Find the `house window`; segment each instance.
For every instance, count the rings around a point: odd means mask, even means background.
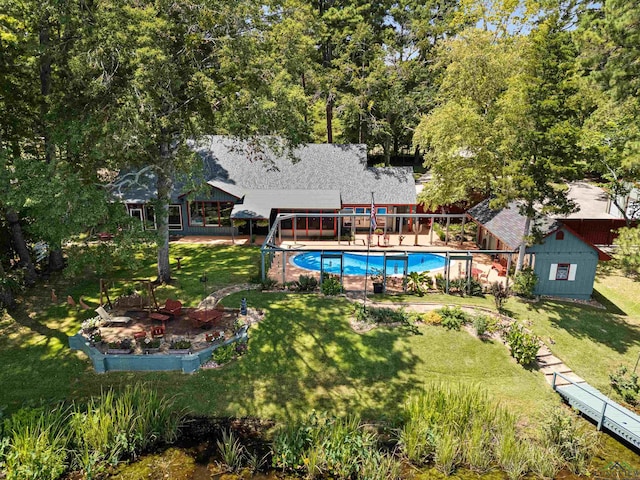
[[[144,228],[147,230],[156,230],[156,221],[154,209],[153,205],[146,205],[144,209]]]
[[[311,230],[319,230],[320,228],[320,217],[308,217],[308,229]]]
[[[181,211],[181,205],[169,205],[168,214],[168,226],[169,230],[183,230]]]
[[[564,238],[564,231],[561,230],[556,233],[556,240],[563,240]]]
[[[204,226],[204,221],[202,207],[202,202],[190,202],[189,207],[189,224],[192,226]]]
[[[229,202],[214,202],[197,201],[189,203],[189,210],[190,218],[189,222],[191,226],[217,227],[222,226],[231,226],[231,221],[230,217],[233,207],[233,203]]]
[[[386,217],[376,217],[376,221],[379,228],[384,228],[386,224]],[[385,207],[378,207],[376,208],[377,214],[386,214],[387,212],[387,208]]]
[[[325,231],[333,231],[335,227],[334,218],[335,217],[322,217],[322,230]],[[331,213],[333,212],[326,211],[322,213]]]
[[[300,231],[301,230],[306,230],[307,226],[307,217],[296,217],[296,230]]]

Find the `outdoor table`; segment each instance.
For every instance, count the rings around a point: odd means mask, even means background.
[[[163,327],[166,328],[166,321],[170,319],[170,315],[160,314],[162,313],[154,313],[156,312],[149,314],[149,318],[152,320],[158,321],[162,322]]]

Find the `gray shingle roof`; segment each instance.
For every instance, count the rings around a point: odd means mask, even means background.
[[[526,217],[520,214],[517,201],[512,202],[505,208],[498,210],[494,210],[489,207],[490,199],[486,199],[467,211],[467,214],[507,245],[507,248],[516,249],[522,242]],[[540,232],[545,235],[557,229],[561,226],[561,222],[547,217],[541,217],[535,221],[534,226]]]
[[[291,158],[284,154],[278,154],[265,147],[264,152],[251,151],[249,143],[222,136],[206,136],[197,141],[190,142],[190,146],[203,160],[202,182],[239,197],[251,190],[267,190],[276,191],[307,190],[307,198],[300,208],[334,208],[320,206],[312,207],[310,201],[322,190],[339,192],[343,204],[368,205],[371,201],[371,192],[374,192],[375,204],[416,205],[416,189],[412,167],[390,167],[378,168],[366,167],[366,145],[307,144],[295,149]],[[131,203],[143,203],[156,197],[155,174],[151,173],[144,177],[142,185],[131,185],[115,196]],[[188,192],[186,178],[177,177],[174,182],[172,201],[176,202],[180,195]],[[294,198],[301,199],[305,196],[298,195]]]
[[[255,155],[247,147],[247,143],[221,136],[207,136],[194,143],[191,147],[204,158],[209,180],[233,184],[247,189],[260,190],[336,190],[340,192],[343,204],[368,204],[371,200],[371,192],[374,192],[376,203],[393,204],[416,204],[415,184],[411,167],[368,168],[366,164],[366,145],[309,144],[301,146],[294,151],[294,160],[284,155],[278,155],[267,149],[262,153]]]

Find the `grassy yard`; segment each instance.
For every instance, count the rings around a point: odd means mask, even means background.
[[[452,332],[440,327],[423,326],[415,336],[401,329],[379,328],[364,334],[354,333],[349,324],[353,306],[345,299],[328,299],[320,296],[277,293],[244,292],[225,298],[226,305],[238,306],[242,295],[248,297],[249,305],[265,309],[265,320],[250,330],[251,341],[248,355],[221,369],[207,370],[191,375],[169,372],[95,374],[85,356],[67,349],[67,336],[76,332],[82,320],[94,312],[73,310],[63,300],[67,294],[82,295],[89,302],[97,302],[98,290],[96,278],[83,281],[51,280],[51,284],[31,291],[18,310],[0,320],[0,406],[12,413],[22,406],[86,398],[111,385],[118,389],[138,380],[149,383],[165,394],[176,395],[179,404],[193,413],[216,416],[254,416],[282,419],[300,416],[312,409],[356,413],[367,419],[393,419],[406,395],[428,383],[451,380],[481,385],[516,412],[534,421],[548,406],[560,404],[538,371],[525,369],[515,363],[502,344],[479,340],[465,332]],[[595,386],[607,391],[607,373],[619,363],[634,364],[640,350],[640,316],[630,294],[635,286],[619,276],[602,277],[597,286],[599,298],[606,299],[608,311],[566,302],[523,303],[512,299],[506,304],[512,315],[528,324],[569,366]],[[199,279],[205,272],[208,277],[207,291],[246,281],[256,274],[260,250],[254,247],[207,247],[195,245],[172,245],[172,257],[181,256],[182,270],[174,270],[176,284],[158,289],[159,301],[169,296],[183,300],[186,305],[195,305],[204,295],[204,286]],[[479,299],[440,295],[420,297],[390,297],[391,301],[414,301],[470,304],[493,308],[492,298]],[[113,291],[125,291],[129,274],[121,271]],[[152,257],[135,278],[154,277]],[[56,288],[60,302],[52,306],[49,288]]]
[[[547,343],[553,352],[578,374],[598,389],[615,397],[610,388],[608,375],[619,365],[624,364],[633,368],[640,354],[640,312],[637,293],[640,289],[639,285],[626,278],[615,275],[600,275],[595,287],[596,291],[595,298],[606,307],[606,310],[567,302],[549,301],[530,303],[511,301],[507,305],[515,317],[529,324],[531,329]]]

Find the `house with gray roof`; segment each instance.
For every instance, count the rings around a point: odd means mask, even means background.
[[[222,136],[206,136],[189,144],[202,161],[202,168],[184,178],[176,178],[171,202],[169,227],[173,235],[230,235],[237,232],[237,225],[248,222],[264,225],[272,222],[279,213],[304,213],[310,216],[297,218],[295,227],[290,220],[281,222],[282,235],[293,234],[294,228],[298,236],[335,236],[339,230],[336,217],[314,217],[313,213],[351,212],[364,215],[356,218],[356,228],[367,228],[373,192],[377,213],[416,213],[416,191],[412,167],[367,167],[366,145],[309,144],[301,145],[288,155],[265,146],[256,147],[252,143]],[[140,218],[148,228],[153,228],[154,222],[152,203],[155,197],[155,175],[151,173],[129,188],[122,190],[119,198],[126,204],[130,214]],[[387,217],[387,231],[395,231],[398,227],[394,218]]]
[[[533,269],[538,279],[534,294],[587,300],[591,298],[598,260],[608,261],[610,257],[558,219],[541,216],[533,226],[538,234],[539,242],[526,246],[526,261]],[[520,214],[517,203],[513,202],[503,209],[495,210],[489,207],[490,200],[486,199],[468,210],[467,214],[478,226],[476,242],[482,249],[493,250],[517,250],[522,242],[526,218]]]

